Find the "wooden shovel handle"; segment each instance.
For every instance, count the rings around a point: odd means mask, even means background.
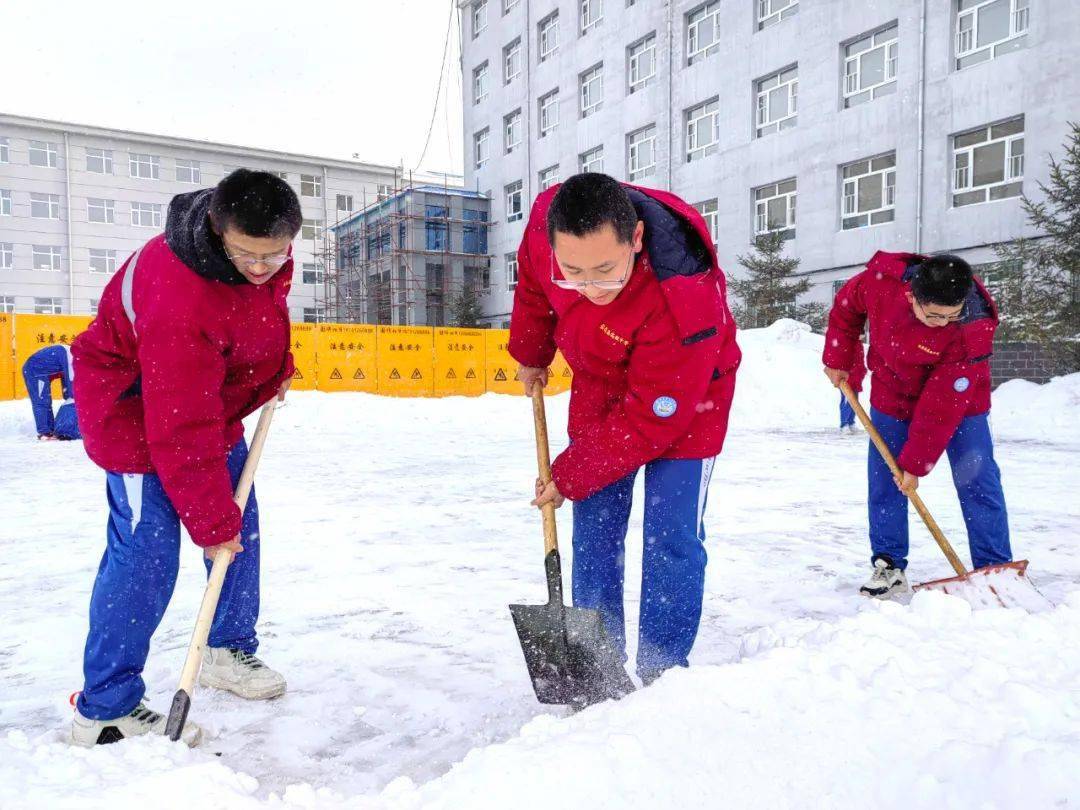
[[[902,478],[902,472],[883,438],[875,427],[847,381],[840,382],[839,387],[856,414],[894,476]],[[962,576],[968,572],[917,492],[912,492],[908,497],[957,575]]]
[[[534,421],[538,474],[541,484],[546,485],[552,481],[549,444],[543,388],[538,384],[533,386],[532,400]],[[542,508],[545,556],[558,548],[555,503],[547,503]]]

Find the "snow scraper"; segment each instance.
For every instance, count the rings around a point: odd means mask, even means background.
[[[1034,611],[1050,607],[1049,603],[1026,576],[1027,560],[992,565],[968,571],[916,491],[908,497],[955,572],[955,576],[914,585],[914,590],[938,590],[964,599],[976,607],[1020,607]],[[887,445],[873,424],[848,383],[844,381],[840,385],[843,394],[851,405],[872,441],[895,476],[900,477],[901,471]]]
[[[555,507],[549,502],[542,509],[548,603],[541,605],[511,605],[510,609],[517,631],[537,699],[542,703],[582,707],[607,699],[621,697],[635,689],[624,669],[621,653],[613,647],[597,610],[566,606],[563,601],[563,584],[557,538]],[[532,396],[538,468],[541,482],[546,485],[551,479],[550,459],[543,391],[538,384]]]
[[[173,741],[179,741],[191,706],[191,699],[227,569],[234,556],[230,553],[220,553],[215,557],[203,596],[178,688],[170,709],[165,732],[166,736]],[[243,514],[250,494],[256,469],[260,459],[278,398],[274,396],[262,409],[250,446],[248,454],[234,493],[234,501]]]

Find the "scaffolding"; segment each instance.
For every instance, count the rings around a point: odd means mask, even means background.
[[[316,310],[325,312],[324,320],[348,323],[441,326],[459,325],[453,311],[457,302],[468,294],[478,300],[490,290],[492,255],[488,253],[490,219],[489,198],[449,185],[444,175],[442,188],[430,183],[413,184],[411,173],[408,178],[395,176],[394,185],[369,203],[365,195],[358,212],[344,213],[325,233],[317,255],[321,256],[323,271],[322,295],[316,295]],[[453,197],[485,201],[484,219],[454,216]],[[432,214],[424,203],[428,196],[443,198],[442,216]],[[429,249],[429,233],[436,233],[437,249]],[[474,250],[466,250],[470,236]],[[462,250],[450,249],[457,244]]]

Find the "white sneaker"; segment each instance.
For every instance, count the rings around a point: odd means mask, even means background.
[[[226,690],[246,699],[261,700],[274,698],[286,693],[286,682],[283,676],[266,665],[255,655],[231,648],[219,648],[207,647],[205,653],[200,675],[200,685]]]
[[[888,599],[910,590],[904,571],[891,565],[891,561],[878,556],[874,561],[874,570],[870,578],[860,589],[860,593],[872,597],[882,599]]]
[[[84,747],[89,747],[117,742],[132,737],[145,735],[151,733],[164,734],[167,722],[167,717],[149,709],[141,702],[129,715],[110,720],[95,720],[85,717],[76,708],[69,739],[72,744]],[[204,735],[201,727],[189,720],[185,724],[181,738],[190,748],[198,745]]]

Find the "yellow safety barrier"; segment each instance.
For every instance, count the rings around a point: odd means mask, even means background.
[[[561,393],[570,390],[572,381],[572,373],[570,368],[561,353],[557,353],[555,358],[550,368],[550,374],[548,383],[546,387],[546,393],[550,394]]]
[[[460,328],[440,328],[434,329],[434,393],[438,396],[453,395],[476,396],[485,393],[484,366],[485,348],[485,330]]]
[[[487,330],[485,337],[486,341],[485,376],[486,390],[490,392],[508,394],[523,394],[523,387],[516,379],[516,372],[519,364],[511,356],[508,351],[509,330],[497,329]]]
[[[13,399],[15,394],[14,379],[15,370],[14,365],[14,354],[12,322],[12,315],[0,313],[0,400],[8,400]]]
[[[27,394],[21,371],[24,363],[33,353],[48,346],[61,344],[69,346],[78,334],[85,330],[92,320],[91,316],[65,315],[17,314],[14,319],[14,367],[15,397],[24,398]],[[53,399],[62,399],[61,385],[57,380],[52,387]]]
[[[322,323],[316,331],[315,354],[317,369],[317,388],[321,391],[332,392],[347,391],[377,393],[376,355],[376,327],[372,325]]]
[[[296,369],[293,378],[292,389],[299,390],[315,390],[317,383],[316,345],[316,328],[314,324],[306,323],[292,323],[291,328],[291,348]]]
[[[434,396],[433,330],[428,327],[408,327],[378,326],[377,331],[377,363],[378,393],[391,396]]]

